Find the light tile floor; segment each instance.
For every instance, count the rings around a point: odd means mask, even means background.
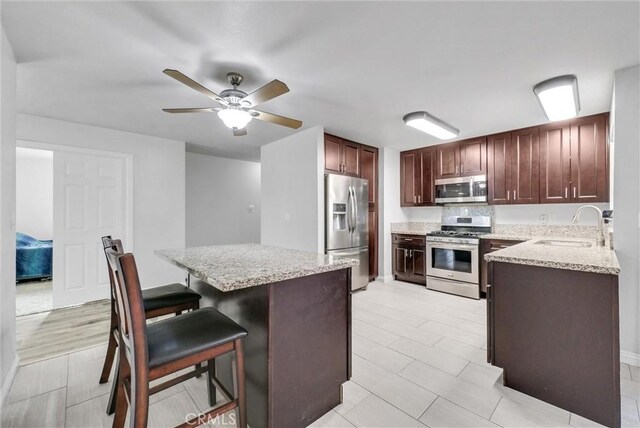
[[[597,424],[501,385],[501,370],[486,364],[485,303],[426,290],[422,287],[398,282],[372,283],[368,290],[354,295],[353,321],[353,377],[344,387],[344,402],[314,423],[311,427],[497,427],[589,427]],[[112,422],[105,412],[110,387],[97,383],[105,349],[104,345],[20,367],[2,413],[1,427],[108,427]],[[151,398],[149,427],[173,426],[184,421],[185,415],[207,409],[206,381],[202,378],[179,384]],[[640,374],[638,368],[621,364],[623,427],[639,427]],[[213,427],[233,427],[234,417],[227,415]]]

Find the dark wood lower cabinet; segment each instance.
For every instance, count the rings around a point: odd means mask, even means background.
[[[426,285],[426,257],[425,236],[419,235],[392,234],[393,271],[394,279]]]
[[[507,386],[609,427],[621,427],[620,389],[618,276],[499,262],[490,262],[491,278],[488,294],[488,359],[490,363],[504,369],[503,382]]]
[[[484,260],[484,256],[492,252],[507,248],[513,245],[524,242],[520,240],[511,240],[489,239],[481,239],[479,248],[480,268],[480,289],[482,293],[487,293],[487,284],[490,283],[489,276],[488,263]]]

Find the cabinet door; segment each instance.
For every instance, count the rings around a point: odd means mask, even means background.
[[[510,194],[511,190],[510,174],[511,168],[511,133],[505,133],[489,136],[487,140],[488,148],[487,174],[488,186],[488,203],[496,205],[499,204],[511,204],[511,198]]]
[[[558,203],[569,202],[570,198],[569,186],[571,177],[570,172],[570,126],[565,123],[561,124],[550,124],[539,127],[539,144],[540,194],[539,203]]]
[[[538,204],[540,199],[539,196],[539,139],[538,128],[528,128],[521,130],[515,131],[511,133],[511,165],[510,180],[512,193],[511,194],[511,204]]]
[[[412,275],[416,281],[423,281],[426,285],[426,257],[425,250],[419,249],[411,249],[412,258]]]
[[[455,142],[453,143],[444,144],[436,146],[436,178],[450,178],[459,176],[459,170],[460,156],[459,143]]]
[[[459,143],[460,163],[460,176],[468,176],[485,175],[487,170],[486,140],[485,136],[477,139],[466,140]]]
[[[368,180],[368,201],[370,205],[376,203],[377,187],[377,149],[372,147],[365,146],[361,146],[359,158],[360,158],[360,177]]]
[[[360,146],[359,144],[347,141],[343,141],[343,172],[347,175],[359,177],[360,175],[360,163],[359,158],[360,150]]]
[[[368,214],[368,244],[369,266],[369,278],[371,279],[375,278],[378,274],[377,264],[378,260],[377,243],[378,230],[377,223],[377,211],[370,208]]]
[[[415,206],[417,202],[417,185],[416,181],[418,160],[417,161],[418,152],[414,151],[402,152],[400,160],[401,162],[401,206]]]
[[[401,276],[408,276],[408,250],[397,246],[393,246],[393,271],[394,275]]]
[[[590,203],[597,202],[606,202],[608,198],[606,124],[606,117],[601,115],[577,119],[571,127],[571,198],[572,202]]]
[[[419,169],[419,177],[417,181],[419,182],[418,203],[419,205],[428,206],[435,204],[435,197],[434,178],[435,174],[434,170],[435,160],[435,150],[432,148],[428,148],[420,150],[419,155],[420,168]]]
[[[325,134],[325,171],[333,173],[342,173],[342,141],[337,137]]]

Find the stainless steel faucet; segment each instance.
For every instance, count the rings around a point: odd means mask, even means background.
[[[598,216],[598,227],[597,246],[604,247],[605,245],[604,222],[601,210],[597,207],[593,205],[584,205],[579,208],[574,215],[571,222],[573,224],[577,224],[579,220],[581,212],[586,208],[590,208],[596,211]]]

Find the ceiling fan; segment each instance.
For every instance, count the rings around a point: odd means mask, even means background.
[[[220,105],[222,107],[188,108],[176,108],[162,109],[169,113],[183,113],[216,112],[225,125],[233,130],[233,136],[242,136],[247,134],[245,127],[253,118],[295,129],[302,127],[301,121],[254,109],[258,105],[289,92],[287,85],[278,80],[274,80],[249,94],[237,88],[244,78],[241,74],[233,72],[227,74],[227,79],[234,89],[226,89],[218,95],[180,72],[172,69],[164,69],[164,73],[169,76],[208,97]]]

